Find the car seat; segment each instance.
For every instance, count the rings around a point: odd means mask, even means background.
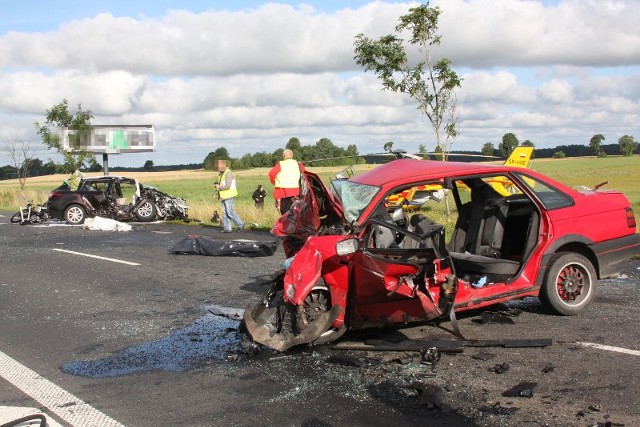
[[[519,262],[501,258],[501,249],[504,235],[508,203],[489,185],[480,180],[471,188],[471,200],[463,205],[461,207],[452,238],[449,244],[449,252],[453,259],[457,270],[479,274],[496,274],[513,276],[519,268]]]

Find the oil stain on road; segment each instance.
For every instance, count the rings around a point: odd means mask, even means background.
[[[250,351],[243,343],[243,334],[238,332],[240,321],[233,309],[212,306],[205,309],[206,314],[188,326],[178,330],[163,338],[124,349],[112,355],[99,359],[69,362],[60,367],[63,372],[73,375],[94,378],[101,378],[122,376],[155,370],[162,370],[178,372],[196,368],[211,363],[233,361]]]

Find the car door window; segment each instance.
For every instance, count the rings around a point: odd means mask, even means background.
[[[548,185],[537,179],[522,173],[515,174],[524,181],[523,182],[536,196],[547,210],[552,210],[567,207],[573,205],[573,199],[568,195]]]

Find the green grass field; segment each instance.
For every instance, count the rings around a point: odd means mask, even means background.
[[[605,158],[594,157],[532,160],[530,167],[561,182],[570,186],[584,186],[592,188],[601,182],[610,181],[602,188],[622,191],[632,203],[636,214],[640,219],[640,156],[623,157],[610,156]],[[213,182],[218,172],[198,171],[146,172],[126,173],[125,176],[138,178],[143,184],[153,186],[168,194],[186,199],[188,205],[192,208],[188,214],[192,218],[208,222],[214,210],[220,211],[220,204],[214,197]],[[243,171],[235,171],[239,193],[236,203],[236,209],[245,222],[258,224],[259,228],[270,229],[278,216],[272,196],[272,187],[267,176],[268,168],[262,168]],[[21,191],[17,180],[0,181],[0,210],[18,212],[19,206],[30,200],[40,203],[45,202],[50,191],[62,183],[67,176],[62,174],[51,176],[28,178],[24,191]],[[264,211],[255,210],[251,196],[258,184],[262,184],[268,192]],[[342,167],[309,167],[308,169],[318,174],[327,183]],[[356,173],[375,168],[375,165],[356,165]],[[93,176],[100,174],[87,174]]]

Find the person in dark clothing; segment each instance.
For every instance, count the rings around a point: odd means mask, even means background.
[[[257,189],[254,191],[252,197],[255,203],[255,207],[258,209],[263,210],[264,206],[264,201],[266,196],[266,192],[263,188],[262,185],[258,185]]]

